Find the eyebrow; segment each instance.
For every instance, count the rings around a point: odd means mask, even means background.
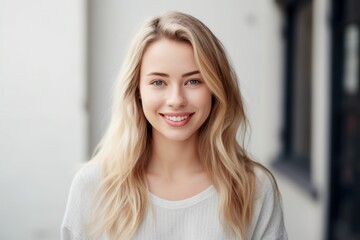
[[[165,73],[157,72],[152,72],[146,75],[151,76],[156,76],[169,77],[169,75]],[[183,74],[182,77],[187,77],[195,74],[199,74],[201,73],[197,70],[193,71],[186,73]]]

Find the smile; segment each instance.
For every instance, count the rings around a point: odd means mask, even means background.
[[[163,113],[165,114],[160,114],[170,126],[175,127],[180,127],[184,126],[189,122],[191,118],[194,113],[179,113],[175,114],[167,113]]]
[[[176,122],[180,122],[188,118],[189,118],[190,115],[180,116],[172,116],[164,115],[165,118],[171,121]]]

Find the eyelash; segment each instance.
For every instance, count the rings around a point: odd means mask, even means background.
[[[187,84],[185,85],[197,85],[201,82],[197,79],[191,79],[185,83]],[[194,82],[192,81],[196,81],[196,83],[191,84],[191,82]]]
[[[185,84],[186,85],[198,85],[200,82],[200,80],[196,79],[192,79],[188,80]],[[151,81],[151,85],[156,86],[161,86],[165,85],[165,82],[162,80],[156,80],[152,82]]]
[[[156,80],[152,82],[151,81],[151,85],[157,86],[161,86],[164,85],[164,81],[160,80]],[[162,84],[157,84],[160,83]]]

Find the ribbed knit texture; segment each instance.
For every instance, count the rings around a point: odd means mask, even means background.
[[[190,198],[177,201],[171,201],[163,199],[150,193],[150,199],[151,203],[140,226],[134,237],[137,240],[209,240],[232,239],[222,226],[219,219],[218,193],[214,187],[210,187]],[[85,166],[76,174],[71,187],[67,206],[61,230],[62,240],[72,240],[87,239],[84,226],[89,220],[92,208],[91,204],[97,185],[100,181],[101,175],[100,165],[96,162]],[[256,169],[257,181],[257,196],[255,204],[253,220],[249,233],[248,239],[267,239],[271,240],[282,239],[288,239],[284,225],[281,201],[274,194],[274,185],[269,176],[260,169]],[[104,240],[108,238],[102,236]]]

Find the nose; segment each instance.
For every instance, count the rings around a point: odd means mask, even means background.
[[[177,87],[177,86],[170,89],[167,99],[167,105],[175,109],[180,108],[186,105],[187,103],[186,97],[184,91],[181,87]]]

